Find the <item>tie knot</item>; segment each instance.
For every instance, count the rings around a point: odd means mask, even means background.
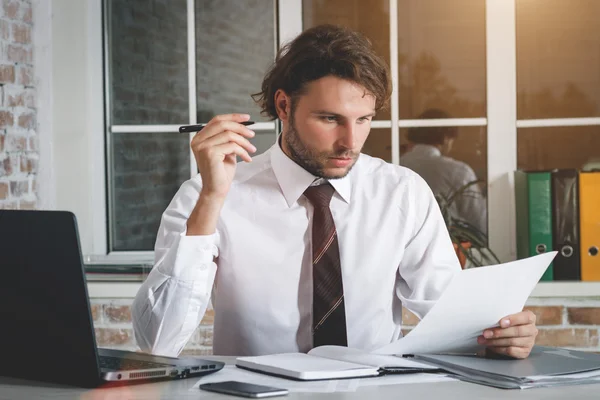
[[[329,182],[316,186],[310,186],[305,190],[304,194],[315,208],[320,207],[324,208],[324,207],[328,208],[332,197],[335,190]]]

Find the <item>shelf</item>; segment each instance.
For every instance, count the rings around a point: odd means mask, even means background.
[[[141,282],[88,282],[88,291],[90,299],[104,298],[108,298],[112,299],[116,298],[129,299],[133,299],[141,286]]]
[[[531,297],[600,297],[600,282],[543,282],[537,284],[532,293]]]
[[[600,297],[600,282],[545,282],[539,284],[535,287],[531,296],[533,298],[541,298],[582,297]],[[88,282],[88,289],[90,298],[134,298],[141,285],[141,282]]]

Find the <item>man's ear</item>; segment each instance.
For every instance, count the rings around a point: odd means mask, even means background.
[[[275,92],[274,98],[274,102],[278,117],[282,122],[288,122],[290,117],[291,109],[291,98],[282,90],[280,89]]]

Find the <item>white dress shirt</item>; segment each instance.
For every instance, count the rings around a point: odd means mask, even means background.
[[[418,173],[429,185],[435,195],[446,195],[477,179],[473,169],[466,163],[442,155],[440,150],[434,146],[421,144],[417,144],[412,149],[401,157],[400,164]],[[451,205],[450,210],[459,218],[470,223],[483,233],[487,235],[487,202],[478,185],[473,185]]]
[[[163,214],[155,246],[155,265],[137,295],[132,308],[135,336],[142,350],[162,355],[177,356],[200,322],[211,299],[215,311],[213,349],[217,355],[258,355],[286,352],[306,352],[312,348],[312,302],[313,298],[311,240],[312,206],[302,193],[316,178],[285,155],[276,143],[267,152],[255,157],[251,163],[240,163],[219,218],[216,234],[206,236],[186,236],[186,222],[197,201],[202,185],[199,175],[185,182]],[[368,350],[384,345],[401,337],[402,304],[421,318],[429,311],[460,266],[435,199],[426,183],[415,172],[362,154],[347,177],[330,181],[335,190],[330,206],[337,229],[345,300],[348,346]]]

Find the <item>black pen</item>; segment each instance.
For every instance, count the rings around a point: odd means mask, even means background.
[[[196,125],[188,125],[179,127],[179,132],[182,133],[197,132],[203,129],[206,125],[200,124]],[[251,125],[255,123],[254,121],[244,121],[239,123],[246,126]]]

